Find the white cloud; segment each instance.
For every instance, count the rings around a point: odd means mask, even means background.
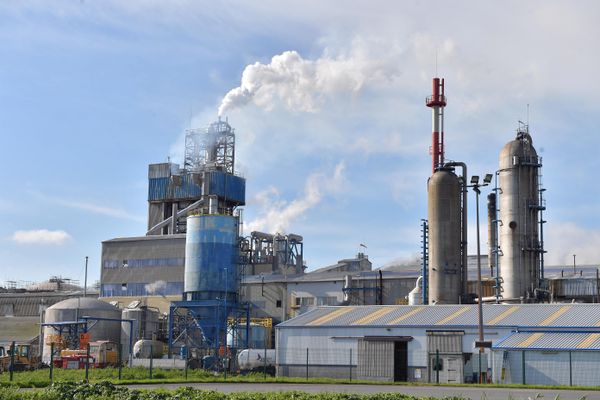
[[[255,203],[261,206],[260,216],[246,224],[246,227],[249,232],[254,231],[266,231],[270,233],[286,233],[290,228],[293,222],[299,219],[307,212],[321,202],[325,194],[339,193],[345,185],[345,179],[344,174],[345,164],[340,161],[336,166],[331,176],[327,176],[321,172],[312,174],[306,179],[303,196],[288,202],[279,198],[279,193],[276,188],[271,187],[257,194],[255,198]]]
[[[14,232],[11,238],[14,241],[20,244],[31,244],[54,245],[63,245],[71,240],[71,236],[66,232],[62,230],[57,230],[53,231],[45,229],[40,229],[36,230],[21,230]]]

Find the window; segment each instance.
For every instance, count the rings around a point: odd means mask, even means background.
[[[313,306],[314,304],[314,297],[296,297],[296,306]]]
[[[276,303],[276,308],[281,308],[282,306],[282,302],[281,300],[277,300]]]
[[[318,297],[317,300],[317,305],[320,306],[328,306],[337,305],[338,301],[337,302],[337,297],[333,296],[327,296],[325,297]]]

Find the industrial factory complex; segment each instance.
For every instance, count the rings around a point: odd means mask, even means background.
[[[158,366],[237,370],[268,370],[281,376],[312,376],[384,381],[600,385],[596,366],[600,364],[600,288],[597,266],[562,267],[544,265],[545,192],[541,184],[542,161],[535,150],[529,126],[522,123],[500,152],[497,172],[480,176],[467,174],[469,160],[449,160],[446,154],[444,124],[446,101],[444,79],[434,78],[431,95],[425,100],[432,113],[431,175],[427,183],[428,215],[415,222],[415,243],[421,242],[421,260],[401,267],[375,268],[364,251],[307,273],[303,237],[297,233],[253,231],[244,236],[241,207],[246,204],[246,180],[235,171],[235,131],[226,119],[213,122],[206,128],[186,131],[184,161],[148,165],[148,230],[135,237],[107,238],[102,244],[100,287],[88,290],[56,278],[45,285],[25,289],[5,288],[0,294],[0,347],[14,341],[27,345],[46,363],[75,356],[91,342],[107,348],[101,363],[109,364],[110,347],[119,348],[120,362],[142,366],[151,357]],[[477,213],[477,254],[467,254],[467,204]],[[484,187],[489,190],[482,198],[487,238],[479,239],[480,198]],[[249,359],[268,351],[272,357],[257,357],[258,364]]]

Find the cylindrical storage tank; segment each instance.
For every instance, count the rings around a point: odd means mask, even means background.
[[[121,322],[121,336],[122,350],[124,355],[123,358],[126,359],[129,352],[130,343],[135,343],[141,339],[152,339],[154,334],[158,333],[159,325],[159,311],[144,307],[126,308],[122,310],[122,320],[133,320],[132,327],[129,322],[125,321]],[[130,329],[132,330],[131,339],[130,338]]]
[[[45,323],[64,322],[71,322],[81,320],[81,317],[93,317],[113,319],[118,321],[106,321],[98,320],[89,332],[90,334],[90,341],[109,340],[116,343],[120,343],[120,325],[121,311],[117,308],[105,302],[96,299],[80,297],[82,298],[70,298],[57,303],[47,308],[45,312]],[[59,331],[47,325],[44,329],[44,343],[42,355],[42,360],[45,364],[50,362],[50,356],[51,346],[48,340],[51,335],[58,335]],[[67,347],[73,344],[66,343]],[[60,351],[60,349],[55,347],[56,351]]]
[[[428,210],[429,232],[429,273],[428,294],[429,304],[459,304],[461,289],[461,189],[459,178],[451,169],[440,169],[434,173],[428,182]]]
[[[526,132],[518,132],[516,139],[506,144],[500,154],[499,186],[500,190],[500,219],[502,223],[499,228],[499,245],[502,252],[500,259],[500,274],[503,280],[503,297],[508,300],[533,297],[534,289],[538,287],[539,273],[539,256],[540,252],[538,211],[540,206],[539,201],[538,173],[541,163],[533,146],[531,136]]]
[[[187,217],[186,254],[184,280],[184,291],[186,300],[210,300],[227,298],[228,301],[236,301],[238,288],[238,219],[232,216],[222,215],[201,215]]]

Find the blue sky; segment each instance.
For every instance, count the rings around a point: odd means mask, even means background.
[[[426,180],[430,172],[430,111],[423,105],[436,72],[446,79],[448,106],[446,110],[447,158],[467,162],[471,174],[496,171],[501,147],[514,138],[518,120],[525,120],[529,103],[532,139],[544,161],[543,180],[547,193],[546,257],[551,264],[571,263],[573,253],[581,263],[600,263],[600,215],[597,211],[600,192],[596,177],[600,141],[597,131],[600,55],[598,48],[600,7],[595,1],[421,2],[354,1],[334,2],[90,1],[62,1],[0,2],[0,116],[2,141],[0,179],[0,280],[41,281],[53,274],[83,280],[84,256],[90,256],[90,282],[99,278],[101,240],[143,234],[146,226],[147,164],[181,158],[183,131],[190,126],[201,127],[214,120],[227,93],[224,113],[237,131],[237,168],[247,179],[246,228],[301,233],[305,239],[305,256],[311,270],[354,255],[362,242],[376,267],[412,259],[419,253],[420,219],[426,216]],[[474,217],[470,215],[470,251],[474,252]]]

